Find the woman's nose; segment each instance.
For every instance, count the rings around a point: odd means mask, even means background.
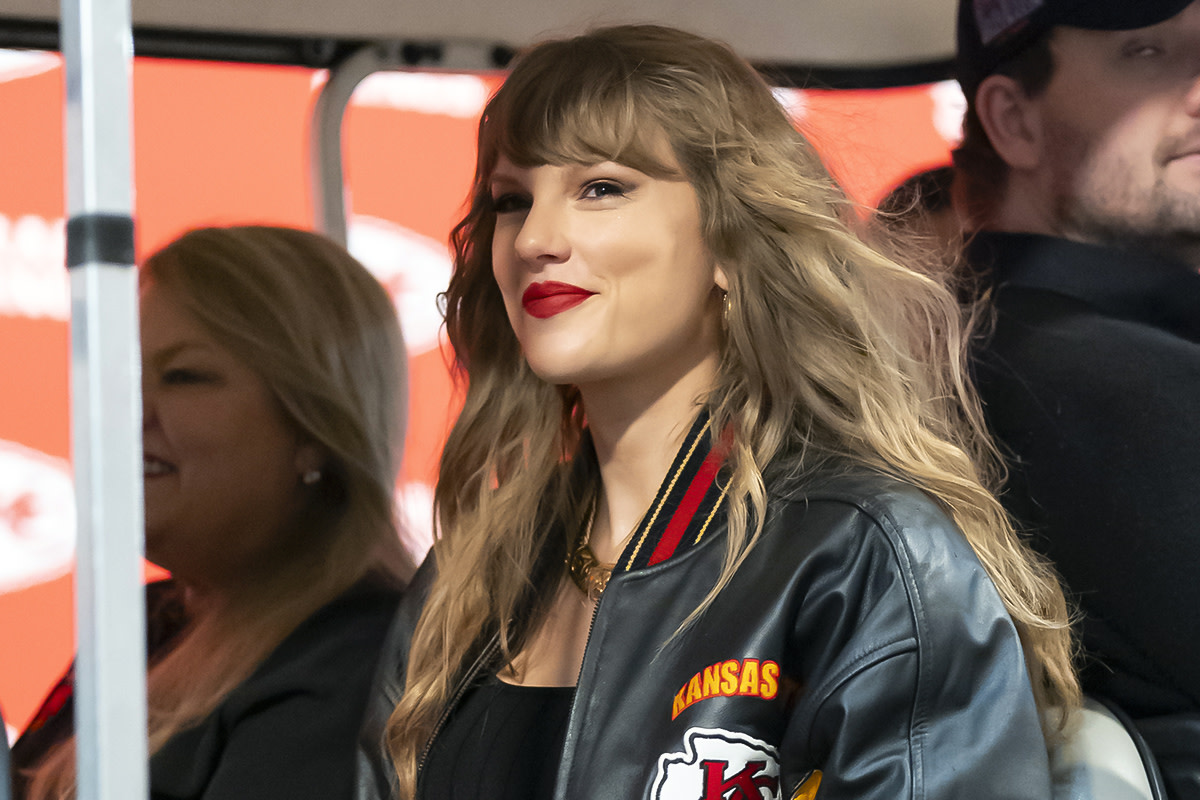
[[[535,201],[526,214],[515,242],[516,251],[521,259],[531,262],[554,262],[565,261],[569,256],[570,250],[569,239],[566,229],[565,210],[552,203],[539,203]]]

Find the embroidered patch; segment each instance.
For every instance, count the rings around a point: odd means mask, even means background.
[[[770,700],[775,698],[779,690],[780,667],[775,661],[752,659],[738,660],[732,659],[711,665],[695,675],[676,693],[673,701],[671,719],[676,719],[683,710],[700,701],[715,697],[752,696]]]
[[[657,775],[651,793],[652,800],[781,800],[778,753],[773,746],[742,733],[716,729],[691,728],[684,734],[684,752],[663,754],[659,758]]]
[[[817,791],[820,785],[823,773],[819,770],[813,770],[801,783],[797,788],[792,796],[791,800],[814,800],[817,796]]]
[[[974,0],[973,8],[981,40],[984,45],[988,45],[1021,26],[1035,12],[1044,5],[1044,0]]]

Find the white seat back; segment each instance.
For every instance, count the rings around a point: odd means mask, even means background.
[[[1156,767],[1144,747],[1139,748],[1136,731],[1126,727],[1126,723],[1106,706],[1092,698],[1085,698],[1084,705],[1073,717],[1066,727],[1067,740],[1051,754],[1051,767],[1055,782],[1054,800],[1162,800]]]

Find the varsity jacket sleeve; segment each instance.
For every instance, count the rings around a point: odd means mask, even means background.
[[[963,537],[938,508],[911,489],[903,499],[858,500],[859,518],[847,526],[854,535],[829,538],[808,561],[819,565],[809,577],[815,584],[800,611],[794,642],[808,650],[806,674],[813,683],[795,707],[780,753],[784,771],[811,766],[821,771],[818,800],[920,798],[929,800],[1051,797],[1047,751],[1016,630],[993,585]]]

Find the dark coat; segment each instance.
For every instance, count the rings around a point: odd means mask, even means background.
[[[1052,558],[1084,614],[1081,630],[1086,654],[1083,677],[1085,691],[1110,698],[1132,715],[1158,757],[1173,797],[1200,798],[1200,526],[1200,274],[1188,266],[1157,257],[1030,234],[983,233],[973,241],[968,257],[993,295],[994,331],[975,351],[976,378],[989,422],[1009,457],[1011,477],[1003,501],[1032,534],[1032,544]]]
[[[382,642],[402,594],[374,579],[365,579],[303,621],[201,724],[176,734],[150,759],[150,800],[306,800],[335,800],[353,795],[355,745]],[[35,766],[52,746],[73,732],[73,704],[67,679],[65,703],[41,720],[37,730],[30,730],[14,745],[14,770]],[[168,646],[186,620],[168,582],[148,587],[148,612],[151,656]]]

